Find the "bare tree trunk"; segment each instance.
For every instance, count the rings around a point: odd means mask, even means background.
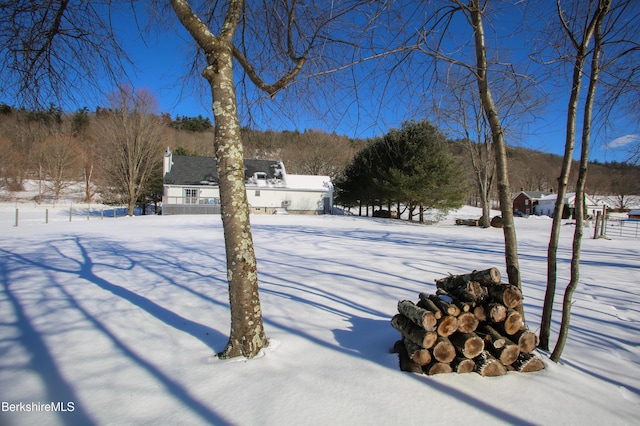
[[[474,32],[476,56],[476,68],[478,87],[483,108],[490,126],[496,159],[496,171],[500,205],[504,228],[506,267],[509,283],[521,289],[521,284],[517,248],[517,241],[513,218],[509,185],[506,145],[499,115],[489,87],[487,76],[487,62],[482,13],[478,0],[471,0],[469,8]]]
[[[579,45],[573,42],[577,52],[574,62],[571,92],[567,114],[567,122],[565,148],[560,176],[558,178],[557,196],[554,210],[552,226],[548,248],[547,283],[540,328],[539,345],[544,351],[549,349],[550,326],[557,280],[557,253],[562,217],[575,142],[578,103],[581,89],[582,75],[588,52],[588,47],[594,31],[598,11],[586,29]],[[573,37],[563,17],[563,13],[558,2],[558,13],[569,36]]]
[[[84,172],[85,194],[84,202],[89,203],[92,201],[92,194],[91,187],[93,168],[93,164],[89,164],[85,163]]]
[[[253,357],[268,344],[263,325],[258,289],[257,269],[250,224],[248,203],[246,194],[242,145],[240,137],[240,128],[236,107],[236,97],[233,79],[232,62],[233,57],[230,49],[223,48],[215,53],[216,58],[213,62],[219,69],[208,68],[203,74],[210,84],[214,101],[213,106],[215,120],[215,149],[220,180],[220,190],[228,274],[231,317],[231,331],[229,341],[220,357],[226,358],[240,356]]]
[[[610,7],[612,0],[601,0],[599,6],[600,12],[597,19],[595,31],[595,47],[592,55],[589,85],[584,109],[581,156],[577,184],[575,202],[575,217],[576,221],[573,242],[573,249],[571,263],[571,277],[563,298],[562,318],[558,340],[551,355],[551,360],[555,362],[559,361],[568,336],[572,301],[572,297],[579,283],[579,276],[581,243],[583,235],[585,211],[585,188],[587,176],[593,106],[599,77],[600,67],[599,62],[602,49],[602,37],[601,32],[602,22]]]
[[[482,215],[479,225],[486,228],[490,227],[490,195],[495,167],[495,162],[490,159],[491,154],[491,145],[488,143],[482,143],[482,145],[479,144],[475,147],[469,149],[478,151],[472,154],[472,163],[475,171],[482,211]]]
[[[214,36],[184,0],[172,0],[171,4],[180,21],[204,51],[207,61],[207,66],[202,75],[209,83],[212,95],[215,130],[214,148],[216,152],[224,231],[231,316],[231,328],[229,340],[224,350],[219,355],[222,359],[240,356],[251,358],[257,355],[268,343],[264,329],[258,291],[257,268],[250,224],[248,203],[246,195],[242,146],[233,73],[233,36],[237,28],[244,1],[229,0],[225,19],[219,36]]]

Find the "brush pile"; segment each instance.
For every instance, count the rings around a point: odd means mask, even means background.
[[[399,353],[400,369],[404,371],[424,373],[429,375],[454,372],[460,373],[475,372],[483,376],[499,376],[511,371],[527,372],[538,371],[544,368],[544,364],[540,358],[533,354],[537,344],[537,336],[526,328],[523,319],[522,293],[517,287],[501,282],[501,276],[497,267],[462,275],[452,275],[436,280],[437,294],[420,293],[417,303],[408,300],[398,301],[398,314],[392,318],[391,324],[403,337],[394,344],[394,352]]]

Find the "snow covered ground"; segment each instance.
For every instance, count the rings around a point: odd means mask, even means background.
[[[251,216],[261,284],[261,301],[270,347],[258,359],[221,361],[212,356],[224,348],[230,325],[221,221],[217,216],[158,216],[109,218],[93,213],[87,221],[86,206],[75,205],[70,223],[68,205],[49,209],[49,224],[45,223],[45,207],[20,203],[20,225],[15,227],[15,204],[0,205],[0,425],[101,424],[368,425],[537,424],[541,425],[638,424],[640,416],[640,239],[591,239],[587,229],[582,250],[581,282],[574,301],[571,331],[561,364],[553,364],[542,354],[548,368],[538,373],[510,373],[504,377],[484,378],[476,374],[429,376],[399,372],[397,356],[389,351],[399,335],[389,323],[401,298],[416,301],[419,291],[435,292],[434,278],[497,266],[505,276],[502,230],[453,226],[453,217],[478,217],[478,211],[467,207],[437,225],[426,226],[391,220],[340,216]],[[538,328],[546,278],[546,248],[551,221],[547,218],[516,218],[527,324],[534,330]],[[564,225],[561,237],[558,302],[552,338],[555,343],[562,292],[568,279],[573,226]]]

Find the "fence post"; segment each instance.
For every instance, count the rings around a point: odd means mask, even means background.
[[[72,220],[72,206],[71,204],[69,211],[69,222],[73,221]]]
[[[16,208],[15,213],[15,227],[18,227],[19,223],[19,210],[20,209]]]
[[[48,224],[49,222],[49,210],[50,209],[46,208],[45,213],[45,223]]]

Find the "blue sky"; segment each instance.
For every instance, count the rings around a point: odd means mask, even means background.
[[[422,103],[423,96],[411,96],[393,86],[393,80],[382,101],[375,87],[367,87],[366,81],[361,87],[357,96],[351,91],[337,91],[332,99],[319,100],[316,104],[325,109],[318,113],[308,112],[301,103],[286,99],[284,109],[276,102],[267,101],[264,108],[253,111],[251,127],[276,130],[293,130],[318,129],[352,137],[364,138],[381,135],[394,127],[399,127],[404,120],[430,118],[443,128],[447,126],[437,122]],[[175,115],[192,116],[202,115],[212,118],[210,95],[205,89],[202,94],[195,92],[192,85],[183,86],[183,75],[189,50],[189,35],[179,31],[146,37],[146,43],[134,32],[126,41],[137,70],[131,70],[132,82],[136,88],[147,88],[157,96],[161,111]],[[513,140],[512,144],[561,155],[564,150],[566,114],[568,92],[545,88],[550,95],[548,103],[535,119],[527,118],[528,123]],[[597,127],[592,134],[591,160],[605,161],[624,161],[628,156],[629,147],[640,140],[640,126],[637,116],[619,114],[609,119],[607,128]],[[516,54],[526,55],[527,44],[515,30],[508,39],[508,47]],[[579,142],[578,138],[574,158],[579,158]],[[248,123],[243,115],[243,125]],[[357,70],[356,75],[365,71]],[[353,77],[347,73],[346,79]]]
[[[275,102],[265,101],[260,109],[253,109],[251,126],[264,130],[294,130],[317,129],[357,138],[364,138],[382,135],[406,120],[429,118],[445,130],[446,124],[438,122],[428,108],[429,88],[419,80],[429,78],[430,70],[414,71],[413,77],[418,84],[415,90],[407,91],[399,80],[390,79],[383,95],[378,80],[365,79],[368,67],[345,72],[344,79],[361,79],[357,94],[347,89],[337,90],[329,96],[325,93],[313,103],[317,109],[314,113],[301,102],[279,94]],[[160,112],[170,113],[172,117],[204,115],[212,119],[210,94],[205,90],[200,93],[189,80],[185,85],[183,75],[188,66],[189,36],[183,31],[171,31],[145,36],[144,42],[133,23],[122,19],[116,26],[135,66],[128,69],[132,85],[137,89],[146,88],[158,98]],[[567,92],[556,92],[535,119],[529,118],[516,137],[507,142],[512,144],[561,155],[564,149]],[[628,157],[627,148],[640,139],[640,127],[637,116],[618,114],[609,121],[606,131],[598,128],[593,134],[591,159],[601,161],[622,161]],[[511,30],[506,45],[513,55],[525,55],[526,41],[516,31]],[[76,105],[77,109],[84,106],[94,109],[96,105],[105,105],[106,101],[99,99],[86,99],[86,105]],[[468,39],[468,28],[461,28],[458,38]],[[108,82],[102,89],[107,92],[113,89]],[[249,124],[247,116],[242,114],[243,125]],[[574,158],[580,154],[577,146]]]

